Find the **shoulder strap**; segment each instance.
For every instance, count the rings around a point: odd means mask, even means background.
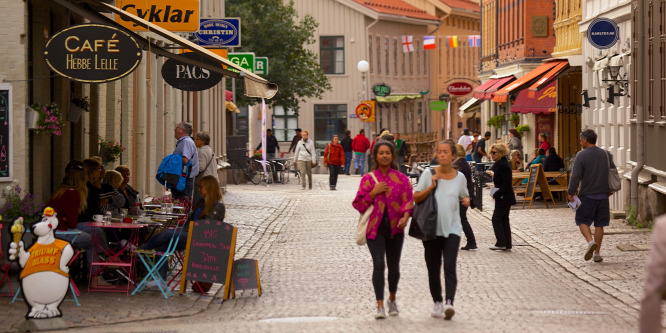
[[[378,181],[375,175],[374,176],[374,172],[369,172],[369,173],[373,179],[375,183],[378,183]]]
[[[308,149],[307,148],[305,144],[305,142],[303,142],[303,146],[306,151],[307,153],[308,151],[308,154],[312,156],[312,155]]]

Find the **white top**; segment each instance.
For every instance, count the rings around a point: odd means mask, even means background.
[[[299,161],[312,161],[312,163],[316,163],[317,161],[316,153],[313,139],[308,139],[307,143],[301,139],[297,144],[295,149],[294,156],[294,163],[297,163]]]
[[[467,135],[462,135],[458,141],[458,143],[462,145],[466,150],[466,154],[471,154],[472,152],[473,147],[470,147],[470,145],[473,141],[473,136]]]
[[[438,221],[436,235],[446,237],[450,234],[461,236],[462,227],[459,208],[460,200],[469,196],[465,177],[461,172],[457,172],[456,178],[449,180],[440,179],[435,190],[435,196],[437,201]],[[417,191],[422,191],[428,188],[432,183],[432,170],[430,168],[423,172],[415,189]]]

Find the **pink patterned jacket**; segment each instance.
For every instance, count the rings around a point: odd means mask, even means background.
[[[398,222],[406,211],[411,215],[413,210],[413,194],[412,187],[407,176],[398,171],[389,168],[385,176],[378,168],[373,173],[379,182],[386,182],[388,189],[387,191],[378,195],[374,199],[369,195],[375,184],[374,180],[370,174],[365,174],[362,179],[358,192],[352,204],[355,209],[362,213],[366,211],[371,205],[374,207],[373,212],[371,213],[366,234],[368,239],[375,240],[385,209],[389,208],[388,213],[390,224],[391,234],[394,235],[404,233],[404,229],[398,228]]]

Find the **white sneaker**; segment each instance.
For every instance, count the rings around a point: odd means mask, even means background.
[[[157,281],[153,280],[149,281],[148,281],[145,286],[147,289],[158,290],[159,290],[158,283]],[[167,287],[163,285],[162,284],[162,288],[164,289]]]
[[[454,316],[455,312],[455,311],[452,305],[448,302],[444,306],[444,318],[445,320],[449,320]]]
[[[443,303],[441,302],[435,302],[434,305],[434,307],[431,313],[431,316],[437,318],[442,318],[443,314]]]
[[[396,302],[394,302],[389,299],[388,301],[387,299],[388,309],[389,309],[388,312],[389,316],[397,316],[399,315],[399,311]]]
[[[588,260],[592,259],[594,251],[597,249],[597,244],[593,241],[589,243],[588,244],[588,245],[584,258],[585,261],[590,261]]]
[[[382,307],[378,307],[377,310],[375,317],[375,319],[385,319],[386,317],[385,309]]]

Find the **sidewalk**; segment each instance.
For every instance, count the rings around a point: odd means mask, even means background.
[[[328,191],[327,175],[315,175],[314,190],[303,190],[295,182],[285,185],[230,185],[224,198],[228,211],[226,221],[238,227],[237,258],[247,257],[259,260],[263,295],[257,298],[256,291],[239,292],[236,299],[220,302],[217,284],[206,297],[192,293],[165,299],[157,292],[148,291],[136,296],[96,293],[81,296],[81,308],[68,301],[62,304],[63,318],[74,331],[86,332],[157,331],[196,332],[287,332],[316,330],[330,332],[417,332],[449,330],[464,332],[570,332],[574,331],[635,332],[647,251],[624,252],[617,249],[618,244],[649,245],[650,233],[629,228],[616,220],[608,231],[629,232],[607,235],[602,246],[603,263],[584,262],[585,243],[573,221],[573,212],[563,204],[546,210],[544,203],[535,203],[531,209],[520,209],[521,203],[510,214],[515,247],[510,253],[488,251],[494,240],[491,223],[492,199],[484,197],[484,212],[470,211],[469,216],[480,249],[476,251],[460,251],[458,259],[458,287],[455,319],[447,322],[429,317],[432,308],[421,242],[406,236],[402,257],[398,302],[401,311],[400,316],[381,321],[374,320],[372,285],[370,279],[372,264],[366,247],[356,246],[353,240],[358,213],[350,206],[361,178],[357,176],[340,176],[338,191]],[[28,309],[24,304],[7,305],[2,297],[0,308],[5,314],[0,322],[3,331],[12,331]]]

